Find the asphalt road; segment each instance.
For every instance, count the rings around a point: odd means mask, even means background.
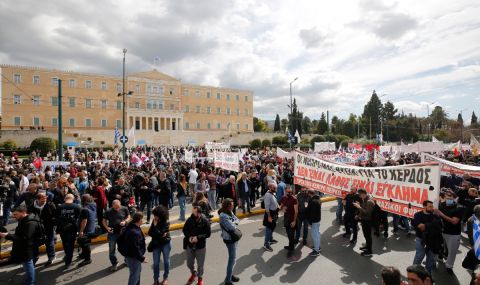
[[[358,248],[364,243],[363,235],[359,232],[359,242],[353,247],[341,235],[341,228],[335,222],[335,203],[327,203],[322,206],[321,239],[322,254],[316,258],[308,256],[311,250],[308,246],[298,246],[290,258],[282,247],[287,244],[286,232],[279,225],[274,236],[280,243],[272,245],[274,252],[266,252],[262,249],[264,230],[261,223],[262,216],[256,216],[244,219],[241,223],[243,237],[239,244],[234,272],[241,279],[238,284],[256,283],[261,284],[279,284],[284,283],[297,284],[381,284],[380,271],[384,265],[393,265],[400,269],[403,275],[406,275],[406,267],[412,263],[414,254],[414,237],[407,237],[403,231],[397,236],[391,235],[388,239],[373,237],[374,255],[370,258],[361,256]],[[127,284],[128,269],[122,265],[116,273],[109,272],[108,244],[93,246],[92,257],[93,263],[83,268],[74,267],[67,271],[63,271],[62,252],[57,254],[57,261],[48,268],[41,265],[47,260],[43,254],[37,267],[37,284],[45,285],[62,284]],[[204,278],[205,284],[223,284],[227,259],[227,250],[221,238],[218,224],[213,224],[212,236],[207,243],[207,253]],[[172,232],[173,244],[171,255],[171,266],[169,284],[185,284],[189,276],[182,244],[181,231]],[[463,237],[454,270],[456,275],[451,276],[446,273],[443,264],[439,263],[434,275],[437,284],[453,285],[469,283],[470,277],[467,271],[460,266],[466,251],[467,238]],[[23,273],[19,266],[10,265],[0,268],[0,284],[21,284]],[[152,256],[148,253],[149,263],[143,264],[141,281],[142,285],[153,283]]]

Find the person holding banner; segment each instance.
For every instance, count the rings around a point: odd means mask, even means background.
[[[362,250],[361,256],[372,256],[372,216],[375,204],[369,197],[365,189],[359,189],[358,192],[362,202],[354,202],[353,206],[358,209],[358,214],[356,217],[357,220],[360,220],[362,227],[362,231],[364,235],[367,244],[359,249]]]

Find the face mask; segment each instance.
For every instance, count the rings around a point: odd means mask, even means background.
[[[446,199],[446,201],[445,201],[447,206],[453,206],[455,204],[455,200],[451,199]]]

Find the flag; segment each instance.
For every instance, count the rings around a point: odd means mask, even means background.
[[[141,157],[140,158],[142,162],[149,161],[149,157],[142,152]]]
[[[473,221],[473,233],[474,249],[475,255],[477,258],[477,260],[480,260],[480,222],[478,218],[474,215],[472,215]]]
[[[288,139],[287,139],[289,143],[292,143],[293,142],[293,138],[290,133],[289,130],[287,133]]]
[[[135,134],[135,126],[132,126],[132,127],[129,131],[127,135],[127,137],[132,138],[134,139],[132,140],[131,141],[133,144],[134,147],[136,145]]]
[[[119,130],[117,126],[115,129],[114,138],[114,142],[115,146],[117,144],[119,139],[121,135]]]
[[[300,143],[301,143],[301,138],[299,133],[297,129],[294,136],[297,138],[297,142]]]
[[[433,136],[432,137],[432,142],[439,142],[439,140]]]
[[[42,167],[42,158],[40,157],[38,157],[34,159],[33,163],[34,167],[38,170]]]
[[[137,167],[142,165],[143,162],[142,161],[138,156],[136,153],[132,153],[131,159],[130,161],[131,163],[136,165]]]

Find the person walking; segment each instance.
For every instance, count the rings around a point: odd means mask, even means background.
[[[4,238],[13,242],[11,254],[13,262],[22,263],[23,269],[25,273],[25,285],[35,285],[35,254],[38,244],[36,244],[36,240],[38,240],[40,232],[40,219],[34,214],[29,214],[25,205],[18,205],[12,211],[13,217],[19,222],[14,234],[3,232],[0,233],[0,238]]]
[[[57,226],[56,230],[60,235],[62,242],[65,258],[64,256],[65,269],[69,269],[72,262],[75,243],[75,239],[77,234],[78,228],[78,222],[81,212],[81,208],[78,204],[74,203],[75,196],[69,193],[65,197],[65,202],[57,207]]]
[[[350,242],[351,244],[355,244],[357,240],[358,230],[358,220],[355,218],[358,214],[358,210],[353,204],[356,202],[360,203],[361,199],[357,192],[357,186],[352,186],[349,193],[344,197],[343,201],[345,213],[344,216],[344,220],[345,232],[342,236],[345,238],[350,238],[350,235],[352,235]]]
[[[185,221],[186,200],[186,198],[188,190],[188,184],[186,180],[186,178],[184,174],[180,174],[179,179],[179,183],[177,189],[178,189],[177,193],[177,197],[179,205],[180,211],[179,220],[181,221]]]
[[[254,190],[251,183],[249,179],[247,179],[247,174],[246,172],[242,172],[237,182],[237,187],[239,191],[239,194],[241,202],[241,207],[243,210],[244,215],[248,210],[248,213],[251,213],[250,197],[251,197],[250,193]]]
[[[298,202],[298,212],[297,225],[295,237],[295,244],[299,243],[301,233],[303,227],[303,245],[307,245],[308,229],[308,225],[309,223],[307,214],[307,209],[309,201],[311,198],[307,191],[306,187],[302,187],[299,193],[298,193],[296,197]]]
[[[309,256],[315,257],[319,255],[321,250],[321,236],[320,232],[321,210],[321,205],[320,196],[313,190],[308,190],[309,201],[307,206],[305,215],[308,222],[311,226],[311,234],[313,242],[313,249]],[[306,240],[304,237],[304,241]]]
[[[217,195],[217,187],[216,178],[217,178],[215,174],[210,167],[207,171],[207,180],[209,184],[208,199],[210,205],[213,210],[215,210],[218,208],[216,203]]]
[[[222,208],[218,211],[220,220],[220,226],[222,231],[221,236],[228,250],[228,260],[227,265],[226,276],[224,284],[227,285],[232,285],[232,282],[237,282],[241,279],[233,275],[233,268],[235,264],[236,258],[236,251],[238,243],[238,236],[235,231],[238,230],[239,220],[233,212],[234,203],[231,199],[227,198],[222,203]]]
[[[112,265],[110,269],[112,271],[116,271],[118,262],[115,252],[116,252],[117,242],[119,236],[123,228],[127,225],[131,218],[127,207],[121,205],[121,202],[118,200],[113,200],[112,207],[105,212],[103,220],[103,225],[107,230],[107,236],[109,247],[109,258]]]
[[[184,239],[183,246],[186,251],[187,259],[187,267],[189,268],[191,275],[186,284],[193,284],[193,283],[197,277],[198,279],[197,285],[203,285],[203,279],[204,267],[206,252],[206,239],[210,237],[211,233],[211,226],[209,220],[201,213],[201,209],[197,206],[193,206],[191,215],[186,221],[183,229]],[[197,262],[197,270],[195,270],[195,259]]]
[[[357,220],[361,220],[362,230],[367,244],[359,249],[362,250],[361,256],[372,256],[372,216],[375,204],[373,202],[368,196],[365,189],[359,189],[358,192],[362,202],[354,202],[353,206],[357,208],[358,210]]]
[[[143,219],[144,217],[143,213],[139,211],[134,214],[131,221],[127,226],[122,234],[123,238],[120,247],[124,248],[124,254],[129,271],[128,285],[140,285],[140,280],[142,263],[148,262],[148,260],[145,256],[146,249],[145,238],[143,233],[140,227],[143,223]]]
[[[278,216],[278,212],[279,206],[275,195],[277,184],[271,181],[268,185],[268,190],[264,196],[264,202],[265,212],[263,221],[263,225],[265,228],[264,249],[268,251],[272,252],[271,244],[277,243],[277,241],[273,239],[273,233],[276,227]]]
[[[298,202],[296,198],[293,194],[293,190],[291,186],[287,186],[286,190],[286,194],[280,201],[280,209],[285,209],[284,220],[284,225],[289,241],[288,246],[284,246],[284,249],[286,249],[291,253],[294,249],[295,244],[294,240],[296,227],[296,223],[298,214]]]
[[[172,246],[169,228],[170,226],[169,219],[169,215],[168,208],[162,205],[160,205],[153,209],[152,213],[153,215],[153,221],[149,229],[148,234],[152,239],[148,247],[148,251],[153,252],[153,267],[154,275],[153,277],[154,281],[153,285],[167,285],[170,267],[170,254]],[[159,282],[160,268],[160,258],[163,254],[164,273],[162,282]]]
[[[95,234],[96,214],[96,205],[92,197],[88,194],[84,194],[82,197],[82,205],[83,207],[80,213],[79,222],[79,233],[77,241],[82,250],[81,256],[84,260],[77,265],[82,267],[91,263],[91,247],[90,249],[91,241],[91,236]]]

